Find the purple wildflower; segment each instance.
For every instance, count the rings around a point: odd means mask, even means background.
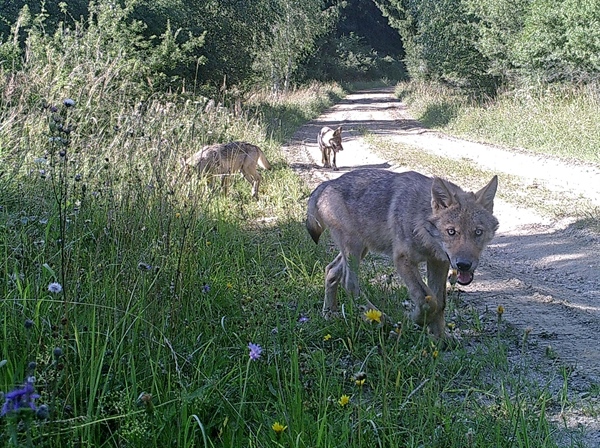
[[[311,319],[310,318],[304,315],[301,315],[298,320],[298,323],[302,324],[307,322]]]
[[[72,99],[68,98],[63,101],[64,106],[68,108],[71,107],[75,106],[75,101]]]
[[[202,291],[204,293],[208,293],[210,290],[210,285],[209,285],[205,283],[203,286]]]
[[[13,412],[17,412],[23,409],[30,409],[34,411],[37,411],[35,400],[41,397],[36,393],[33,385],[34,381],[32,377],[29,377],[22,388],[18,388],[5,394],[5,402],[0,412],[0,417]]]
[[[259,344],[249,343],[248,345],[249,351],[250,349],[249,356],[251,360],[258,360],[260,357],[262,353],[262,348]]]
[[[60,283],[54,282],[53,282],[48,285],[48,291],[56,294],[61,292],[62,291],[62,287]]]

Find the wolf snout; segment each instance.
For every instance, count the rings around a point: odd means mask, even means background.
[[[472,265],[471,261],[467,260],[459,260],[456,262],[456,266],[459,271],[470,271],[472,266]]]
[[[464,286],[469,285],[473,281],[474,277],[474,273],[477,263],[472,261],[468,259],[463,259],[459,258],[455,260],[456,278],[456,282]]]

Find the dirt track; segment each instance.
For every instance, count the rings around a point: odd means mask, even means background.
[[[568,366],[570,373],[569,385],[586,398],[591,385],[600,383],[600,236],[580,228],[575,217],[558,220],[548,219],[534,210],[496,199],[495,213],[501,224],[495,239],[485,252],[474,282],[462,288],[461,298],[482,312],[504,306],[504,319],[519,331],[530,330],[529,348],[540,361],[552,368],[558,365]],[[351,94],[316,120],[302,127],[284,149],[290,164],[311,186],[359,167],[376,167],[406,170],[412,166],[394,166],[371,151],[363,136],[367,133],[389,141],[401,151],[405,144],[436,155],[475,165],[498,173],[501,190],[503,175],[517,176],[522,180],[523,190],[542,187],[568,197],[583,197],[600,207],[600,169],[582,165],[568,165],[559,160],[452,138],[428,130],[409,117],[403,104],[393,96],[393,88]],[[326,125],[333,127],[341,124],[344,128],[344,151],[338,154],[338,172],[322,169],[316,138],[319,129]],[[589,446],[600,446],[600,423],[592,416],[599,411],[597,397],[585,405],[595,407],[591,417],[576,412],[570,416],[562,416],[568,425],[578,426],[590,433]]]

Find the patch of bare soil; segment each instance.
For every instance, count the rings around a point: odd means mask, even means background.
[[[571,406],[552,416],[559,425],[584,432],[583,443],[590,447],[600,446],[600,431],[598,389],[600,382],[600,282],[599,278],[600,236],[581,227],[576,218],[550,219],[534,210],[496,199],[495,214],[501,223],[496,237],[485,252],[473,284],[461,288],[461,299],[483,313],[493,311],[501,304],[505,310],[503,318],[520,333],[529,332],[527,352],[537,361],[540,370],[550,376],[561,370],[567,372]],[[380,137],[397,145],[400,152],[405,144],[433,154],[484,168],[498,174],[501,188],[503,175],[518,176],[522,181],[524,195],[531,188],[542,187],[568,197],[586,198],[595,205],[600,205],[600,169],[580,164],[568,164],[561,160],[449,137],[426,129],[409,116],[403,103],[394,97],[392,87],[351,94],[317,119],[303,126],[283,149],[290,164],[311,187],[351,170],[366,167],[374,167],[407,170],[409,166],[397,167],[373,153],[363,137],[366,133]],[[343,125],[344,151],[338,153],[337,164],[340,170],[336,172],[322,168],[316,137],[321,126],[335,127]],[[541,384],[549,384],[550,379],[539,377]]]

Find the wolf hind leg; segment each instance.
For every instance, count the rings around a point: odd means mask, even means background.
[[[325,297],[323,305],[323,314],[326,315],[337,311],[338,307],[337,294],[340,281],[344,276],[345,266],[345,261],[341,251],[334,260],[325,267]]]
[[[261,179],[261,175],[257,170],[252,167],[246,167],[242,172],[244,178],[252,185],[251,196],[258,200],[258,195]]]

